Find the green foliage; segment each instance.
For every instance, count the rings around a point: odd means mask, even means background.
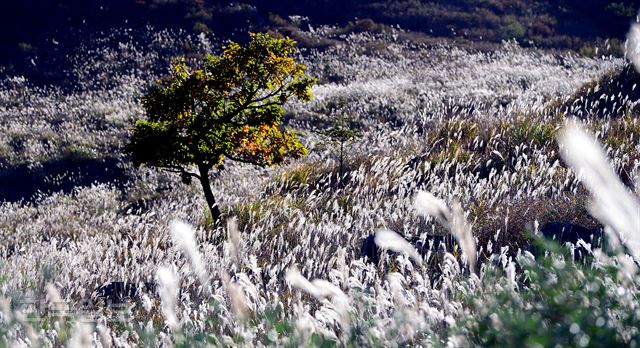
[[[77,160],[97,158],[96,151],[89,147],[83,144],[73,144],[66,146],[63,150],[63,156],[70,159]]]
[[[353,127],[347,119],[343,117],[337,117],[332,126],[328,129],[319,131],[318,133],[324,136],[333,141],[340,143],[344,143],[352,141],[362,136],[362,133]]]
[[[604,144],[615,149],[623,148],[630,144],[630,140],[640,138],[640,121],[638,118],[631,115],[627,115],[615,120],[611,121],[609,129],[605,134],[603,140]],[[629,153],[633,155],[633,152]]]
[[[236,217],[238,222],[238,225],[241,230],[252,223],[263,218],[270,207],[268,207],[269,203],[266,199],[264,200],[259,200],[251,201],[244,203],[240,203],[230,208],[230,214]]]
[[[514,39],[521,40],[525,38],[526,33],[526,29],[514,16],[510,16],[505,19],[505,24],[502,30],[502,35],[504,39]]]
[[[604,347],[634,345],[640,338],[637,328],[640,323],[640,316],[630,300],[634,295],[626,293],[619,285],[627,283],[626,276],[617,267],[579,264],[572,261],[565,250],[550,242],[542,242],[551,254],[538,262],[521,259],[519,263],[522,267],[524,278],[518,285],[521,289],[513,289],[504,275],[498,269],[486,275],[483,283],[488,284],[481,293],[476,293],[469,300],[474,308],[459,329],[479,346],[510,347],[551,347],[555,346]]]
[[[339,144],[339,151],[338,155],[339,165],[339,177],[342,178],[345,158],[345,152],[344,145],[349,143],[362,136],[362,133],[354,127],[352,123],[346,117],[339,117],[334,120],[332,127],[317,132],[333,142]]]
[[[282,129],[283,105],[292,98],[307,101],[311,99],[311,87],[316,81],[305,75],[306,66],[294,62],[295,42],[289,39],[276,39],[264,34],[251,34],[251,41],[245,48],[234,42],[229,43],[221,56],[208,55],[204,60],[201,69],[191,69],[184,60],[177,61],[172,67],[171,75],[150,90],[142,100],[148,119],[137,120],[128,149],[134,163],[167,168],[182,169],[190,164],[203,165],[208,168],[221,167],[225,158],[263,166],[282,163],[286,157],[298,157],[306,154],[306,150],[293,133]]]
[[[289,190],[301,187],[307,184],[312,173],[312,168],[310,165],[302,164],[282,173],[279,179],[282,183],[284,189]]]
[[[541,148],[552,144],[559,129],[555,124],[549,123],[543,123],[537,122],[529,118],[523,118],[512,123],[510,131],[510,141],[514,144],[527,144]]]
[[[220,56],[207,55],[201,63],[201,68],[191,68],[183,58],[173,64],[170,75],[153,87],[142,99],[147,118],[138,120],[132,132],[131,140],[126,149],[135,165],[148,165],[180,173],[185,183],[189,183],[191,175],[200,179],[213,220],[219,224],[221,216],[210,188],[208,173],[213,166],[222,170],[224,160],[228,159],[261,166],[282,164],[286,158],[296,158],[307,154],[307,150],[298,140],[293,132],[284,129],[282,125],[284,113],[283,106],[291,99],[306,101],[311,100],[311,88],[316,80],[304,74],[307,67],[296,62],[294,57],[296,53],[295,42],[289,38],[279,39],[263,34],[251,34],[251,41],[245,47],[231,41]],[[192,173],[186,168],[196,165],[199,173]]]

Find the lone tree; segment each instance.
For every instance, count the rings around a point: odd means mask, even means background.
[[[338,156],[339,166],[339,182],[342,183],[344,173],[345,151],[344,146],[361,137],[362,133],[353,127],[350,120],[344,117],[339,117],[333,120],[333,125],[329,128],[317,132],[333,142],[339,144],[339,151]]]
[[[306,66],[295,62],[296,42],[288,38],[280,39],[267,35],[252,33],[248,44],[244,47],[232,41],[225,47],[221,55],[206,55],[198,68],[190,68],[183,58],[173,64],[169,75],[160,81],[143,96],[142,101],[147,117],[137,120],[127,150],[134,164],[153,166],[168,171],[179,173],[187,185],[193,177],[199,179],[214,222],[219,225],[222,221],[222,215],[217,205],[210,184],[209,173],[213,167],[221,170],[225,159],[263,166],[281,164],[287,158],[296,158],[307,154],[307,150],[298,140],[293,132],[283,129],[283,105],[293,98],[307,102],[312,98],[311,89],[316,80],[305,74]]]

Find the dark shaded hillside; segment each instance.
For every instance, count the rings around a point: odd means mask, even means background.
[[[30,168],[27,164],[0,170],[0,200],[9,202],[24,201],[30,202],[36,199],[38,195],[46,195],[55,192],[69,192],[78,187],[83,187],[99,183],[110,183],[122,188],[128,179],[123,170],[118,165],[122,160],[115,158],[97,159],[79,159],[67,158],[64,159],[46,162],[36,169]]]
[[[75,41],[100,30],[117,27],[144,28],[148,24],[158,27],[182,28],[192,32],[213,31],[220,36],[227,36],[238,30],[257,30],[281,26],[282,22],[273,18],[295,15],[308,16],[311,24],[331,24],[346,25],[350,20],[369,18],[386,25],[395,25],[434,36],[459,38],[464,40],[498,42],[504,39],[515,38],[525,44],[531,42],[543,47],[581,49],[586,53],[592,53],[592,40],[611,38],[622,39],[640,4],[638,0],[609,1],[599,0],[539,0],[535,1],[517,0],[435,0],[429,1],[407,0],[390,1],[286,0],[248,0],[234,3],[216,0],[27,0],[5,3],[0,14],[0,63],[6,66],[27,54],[54,55]]]
[[[630,21],[634,19],[640,1],[566,0],[540,0],[536,1],[518,0],[439,0],[425,1],[409,0],[387,1],[296,1],[286,0],[273,7],[277,13],[299,13],[324,22],[343,22],[351,20],[355,17],[372,19],[376,21],[438,36],[453,37],[462,37],[472,40],[498,41],[504,39],[516,38],[526,43],[530,40],[543,47],[567,48],[580,49],[587,41],[599,38],[622,38],[626,32]]]
[[[80,44],[89,45],[97,38],[103,37],[105,32],[115,28],[128,28],[144,33],[149,25],[157,29],[168,28],[186,30],[190,32],[215,31],[217,35],[224,37],[230,36],[235,30],[240,28],[244,31],[254,29],[254,23],[259,24],[259,20],[242,11],[224,13],[223,9],[216,7],[215,25],[211,12],[201,12],[196,2],[163,1],[159,4],[135,0],[26,0],[3,4],[3,8],[0,12],[0,51],[0,72],[28,76],[33,82],[57,83],[66,78],[66,56],[72,53]],[[208,22],[206,26],[200,19]]]

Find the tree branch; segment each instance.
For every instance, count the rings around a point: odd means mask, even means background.
[[[251,109],[255,109],[267,106],[276,105],[283,105],[279,102],[273,102],[259,105],[251,106],[251,104],[259,103],[274,97],[281,93],[286,85],[283,84],[274,92],[266,95],[257,99],[253,99],[257,93],[258,89],[254,90],[251,94],[251,97],[243,104],[239,107],[235,109],[232,113],[228,114],[221,118],[228,119],[228,122],[232,122],[231,119],[239,114],[243,111]]]
[[[251,102],[254,103],[258,103],[262,101],[266,100],[275,96],[282,92],[285,86],[285,84],[282,84],[276,91],[270,94],[268,94],[253,101]]]
[[[240,162],[242,163],[255,165],[263,167],[267,165],[267,163],[265,162],[252,161],[247,159],[245,159],[238,157],[232,155],[226,152],[224,152],[223,155],[230,159],[234,161]]]
[[[181,167],[175,166],[172,166],[168,167],[158,167],[161,169],[165,171],[182,174],[184,174],[200,179],[200,175],[196,174],[197,173],[190,172],[185,169]]]
[[[271,103],[267,103],[253,106],[248,106],[243,110],[249,110],[256,109],[269,106],[278,105],[283,105],[283,103],[279,102],[269,102]]]

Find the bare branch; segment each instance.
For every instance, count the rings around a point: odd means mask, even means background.
[[[263,167],[267,165],[267,163],[266,162],[254,161],[247,159],[242,158],[240,157],[234,156],[226,152],[223,155],[232,160],[243,163],[255,165]]]
[[[178,166],[170,166],[168,167],[158,167],[161,169],[168,172],[183,174],[187,175],[200,179],[200,175],[196,174],[197,173],[190,172],[183,168]]]

